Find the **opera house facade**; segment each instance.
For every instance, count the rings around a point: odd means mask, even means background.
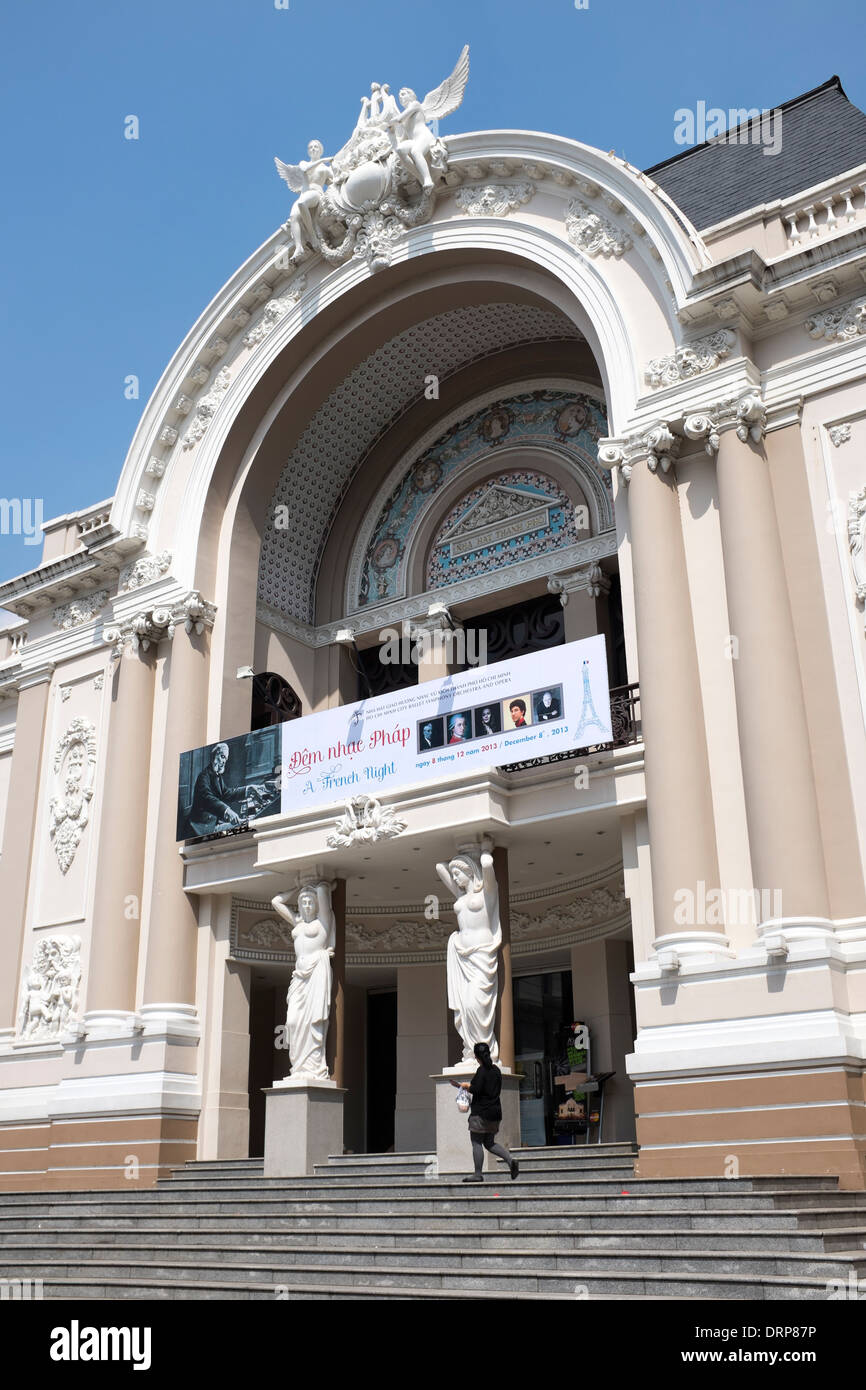
[[[304,925],[325,914],[332,934],[315,990],[289,1006],[314,1058],[301,1070],[342,1096],[342,1146],[349,1152],[438,1152],[436,1095],[486,1007],[527,1145],[555,1144],[569,1132],[637,1142],[640,1176],[838,1174],[843,1187],[866,1186],[866,121],[835,80],[778,108],[782,138],[771,152],[756,117],[645,172],[567,136],[509,130],[450,134],[466,70],[424,99],[375,87],[343,149],[278,166],[290,189],[286,222],[231,276],[176,350],[142,416],[112,498],[47,523],[39,567],[0,586],[0,760],[0,1190],[147,1186],[185,1160],[258,1156],[265,1150],[265,1098],[292,1068],[286,993],[301,965]],[[481,863],[499,914],[492,993],[459,984],[462,889]],[[587,1074],[604,1088],[563,1101],[577,1023]]]

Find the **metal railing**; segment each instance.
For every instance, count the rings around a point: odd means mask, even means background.
[[[573,760],[590,754],[602,752],[640,742],[642,738],[639,683],[634,683],[610,689],[611,728],[613,736],[612,740],[537,758],[499,766],[500,771],[511,772],[534,768],[564,760]]]

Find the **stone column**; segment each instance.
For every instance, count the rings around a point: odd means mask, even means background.
[[[142,1010],[146,1031],[198,1031],[195,1013],[195,976],[198,915],[193,901],[183,890],[183,866],[176,837],[176,814],[180,754],[205,743],[209,649],[205,628],[213,625],[213,610],[192,594],[172,617],[166,629],[171,645],[161,644],[167,654],[163,660],[162,679],[167,675],[169,691],[160,761],[162,768],[157,815],[156,843]]]
[[[431,1151],[435,1146],[435,1117],[431,1103],[429,1076],[443,1073],[448,1063],[448,1019],[445,963],[437,962],[433,964],[399,966],[397,970],[398,1012],[397,1055],[397,1088],[395,1112],[395,1152]]]
[[[564,613],[565,638],[567,642],[580,640],[604,632],[607,638],[607,617],[600,610],[610,589],[610,581],[597,563],[593,563],[574,571],[551,576],[547,585],[549,592],[558,594]]]
[[[153,647],[146,653],[124,645],[122,658],[117,660],[113,673],[105,759],[106,768],[98,853],[98,873],[95,890],[85,1026],[88,1036],[113,1035],[135,1026],[135,1003],[149,783],[155,666]]]
[[[514,1046],[514,1015],[511,946],[510,895],[507,847],[499,846],[492,849],[492,854],[499,893],[499,907],[502,936],[497,1038],[499,1043],[500,1069],[514,1072],[515,1061]]]
[[[703,708],[674,463],[677,441],[663,424],[642,437],[604,443],[598,455],[604,465],[619,464],[628,487],[628,528],[632,546],[636,623],[648,817],[652,850],[651,865],[656,947],[680,952],[732,954],[725,935],[693,924],[680,929],[673,919],[679,889],[699,894],[698,884],[718,889],[719,877]]]
[[[346,1068],[346,958],[346,879],[337,879],[331,893],[331,903],[335,921],[335,952],[332,961],[332,987],[333,993],[332,1011],[326,1051],[330,1063],[329,1070],[338,1088],[344,1088]]]
[[[0,1043],[14,1035],[16,1002],[20,976],[28,891],[39,796],[42,780],[42,760],[49,693],[54,663],[47,664],[21,678],[18,683],[19,694],[0,870],[0,898],[3,926],[0,954]]]
[[[434,605],[424,618],[412,619],[411,634],[417,641],[419,683],[444,678],[460,669],[462,662],[460,658],[464,653],[462,624],[452,618],[450,612],[444,604]]]
[[[748,396],[739,403],[740,426],[718,434],[717,471],[720,525],[731,636],[740,747],[754,881],[750,888],[780,892],[783,916],[788,934],[796,937],[821,935],[832,930],[810,744],[791,609],[769,469],[762,442],[763,414],[759,396]]]

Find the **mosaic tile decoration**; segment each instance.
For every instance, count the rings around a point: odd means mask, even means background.
[[[333,520],[353,479],[378,439],[422,396],[426,376],[433,373],[442,380],[462,366],[514,346],[553,341],[581,341],[581,334],[562,313],[532,306],[498,303],[462,307],[433,317],[404,331],[361,361],[319,407],[287,459],[268,508],[272,518],[278,505],[288,505],[291,522],[289,529],[266,527],[260,558],[258,596],[262,602],[302,622],[314,622],[314,597],[319,567]]]
[[[401,591],[401,568],[411,539],[444,484],[456,473],[491,453],[500,443],[565,447],[585,470],[596,477],[610,496],[610,476],[596,462],[597,440],[607,434],[606,414],[599,402],[587,395],[561,390],[536,390],[488,405],[446,432],[409,468],[383,508],[365,554],[357,600],[358,607],[396,597]],[[474,487],[453,506],[437,534],[427,564],[427,589],[438,588],[577,543],[582,537],[576,530],[573,504],[553,479],[535,470],[510,469]]]

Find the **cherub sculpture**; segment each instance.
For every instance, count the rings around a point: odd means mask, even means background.
[[[452,74],[420,102],[412,88],[405,87],[400,90],[399,99],[403,106],[403,111],[394,111],[387,115],[387,123],[396,132],[396,152],[406,171],[418,180],[425,191],[435,185],[429,156],[438,138],[428,123],[444,118],[458,108],[462,100],[469,73],[469,50],[467,44],[461,52]]]
[[[297,165],[288,164],[275,157],[276,168],[291,190],[299,195],[292,207],[288,221],[294,245],[292,261],[297,262],[304,257],[308,245],[313,251],[318,249],[319,239],[313,218],[321,202],[325,185],[329,182],[332,176],[329,162],[323,156],[323,144],[317,140],[310,140],[308,147],[308,160],[302,161]]]

